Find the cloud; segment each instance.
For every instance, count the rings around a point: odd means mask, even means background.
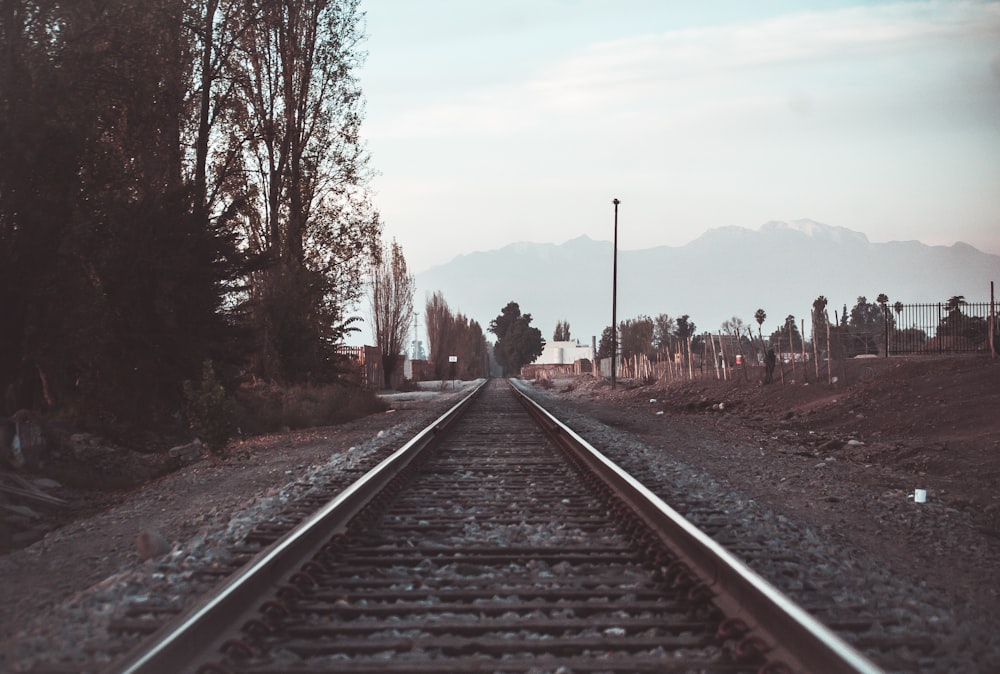
[[[637,115],[656,125],[700,119],[708,111],[734,112],[733,101],[741,101],[750,113],[766,100],[768,105],[801,115],[814,110],[819,100],[813,89],[839,90],[862,87],[867,79],[885,75],[889,69],[905,67],[906,58],[925,58],[928,51],[981,49],[1000,38],[1000,4],[930,2],[802,13],[748,23],[679,30],[596,44],[538,71],[534,77],[519,83],[471,91],[462,97],[402,111],[388,118],[370,121],[369,132],[388,137],[457,137],[477,135],[498,136],[539,131],[556,124],[554,132],[563,133],[591,125],[585,118],[599,118],[606,124],[626,113],[633,124]],[[993,60],[994,75],[1000,66]]]

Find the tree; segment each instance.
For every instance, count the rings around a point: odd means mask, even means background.
[[[625,359],[640,355],[651,357],[655,354],[653,346],[654,322],[649,316],[640,315],[639,317],[622,321],[619,326],[620,344],[619,350],[621,357]]]
[[[559,320],[556,325],[553,336],[553,341],[557,342],[564,341],[570,341],[570,327],[568,321]]]
[[[5,328],[13,343],[0,342],[0,386],[10,395],[9,406],[71,410],[77,416],[143,423],[168,417],[181,401],[181,380],[198,375],[202,360],[233,352],[233,334],[222,308],[239,259],[234,238],[225,229],[208,225],[192,213],[182,158],[190,79],[189,38],[182,27],[187,5],[180,0],[155,0],[143,4],[113,0],[101,3],[8,2],[0,12],[4,48],[0,70],[0,150],[5,168],[0,174],[0,269]]]
[[[803,339],[800,333],[794,315],[788,315],[785,320],[783,325],[772,333],[769,338],[768,343],[773,346],[777,347],[781,353],[786,354],[799,352],[802,348],[803,344]]]
[[[390,247],[380,246],[372,263],[371,311],[375,341],[381,353],[385,387],[389,388],[403,352],[413,315],[413,296],[415,288],[415,279],[408,271],[401,248],[394,238]]]
[[[740,334],[744,327],[744,323],[742,319],[736,316],[734,316],[726,320],[720,325],[723,332],[732,333]]]
[[[330,377],[334,348],[356,319],[346,313],[364,291],[366,253],[378,244],[381,223],[367,196],[367,156],[360,141],[361,100],[356,71],[361,59],[359,0],[103,0],[99,3],[16,0],[0,3],[0,279],[0,306],[4,306],[4,329],[0,331],[0,381],[5,407],[50,408],[92,419],[133,420],[170,419],[182,401],[182,381],[197,379],[205,359],[216,362],[218,375],[231,378],[238,370],[279,380]]]
[[[848,342],[845,346],[845,355],[850,356],[865,354],[877,354],[884,343],[883,338],[886,330],[891,330],[894,326],[896,320],[884,308],[884,304],[868,302],[865,296],[859,296],[854,307],[850,310],[845,332],[848,338]],[[886,296],[884,302],[889,302]]]
[[[446,378],[448,358],[451,353],[456,336],[453,328],[455,318],[441,292],[437,290],[427,301],[425,311],[425,324],[427,333],[430,358],[436,378],[441,379]]]
[[[690,320],[689,315],[685,314],[676,319],[674,335],[682,346],[689,360],[692,352],[697,346],[696,342],[700,341],[700,338],[695,338],[696,324]],[[689,345],[689,339],[691,340]]]
[[[673,342],[673,333],[675,326],[675,320],[667,314],[662,313],[653,318],[654,327],[653,332],[653,343],[656,349],[661,353],[669,356],[671,352],[671,345]]]
[[[974,343],[987,343],[988,347],[989,329],[988,322],[982,317],[965,315],[961,307],[968,305],[963,296],[958,295],[950,298],[945,305],[947,315],[940,321],[936,331],[938,336],[946,336],[963,337],[970,340]]]
[[[534,361],[544,350],[545,342],[539,330],[530,326],[531,314],[521,314],[519,305],[513,301],[508,303],[491,323],[489,329],[498,338],[493,350],[498,363],[503,369],[505,377],[518,373],[523,366]]]
[[[754,316],[755,320],[758,324],[758,334],[763,346],[762,329],[762,325],[766,318],[766,312],[761,308],[756,310]]]
[[[425,317],[431,360],[436,378],[443,379],[454,375],[464,379],[487,376],[489,371],[487,344],[481,327],[475,320],[470,320],[460,313],[456,314],[452,312],[442,294],[439,290],[427,301]],[[457,367],[453,373],[449,356],[456,356],[458,360]]]
[[[251,366],[258,375],[271,380],[295,381],[320,376],[329,369],[333,348],[352,327],[346,309],[363,295],[366,254],[379,244],[380,219],[366,196],[368,158],[358,136],[362,115],[359,83],[355,72],[361,64],[359,0],[245,0],[237,5],[238,38],[225,75],[233,86],[233,109],[223,130],[227,145],[222,155],[237,165],[225,184],[226,193],[241,210],[242,235],[249,252],[263,262],[249,278],[242,312],[258,340]]]
[[[606,326],[602,332],[598,345],[597,359],[610,358],[612,355],[613,341],[615,337],[615,330],[610,326]]]

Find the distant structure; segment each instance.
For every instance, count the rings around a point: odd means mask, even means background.
[[[585,345],[575,341],[552,341],[546,343],[542,353],[534,362],[523,367],[520,375],[531,380],[541,376],[563,374],[581,374],[591,372],[594,354],[592,345]]]

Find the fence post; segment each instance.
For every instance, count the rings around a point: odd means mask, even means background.
[[[996,343],[996,313],[994,297],[994,282],[990,281],[990,328],[988,332],[992,357],[995,360],[997,356]]]

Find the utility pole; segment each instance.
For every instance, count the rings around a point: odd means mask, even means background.
[[[418,314],[414,311],[414,329],[413,352],[413,360],[418,360],[420,357],[420,347],[418,327]]]
[[[619,199],[613,198],[614,212],[614,233],[613,256],[613,286],[612,309],[612,322],[611,326],[612,330],[611,379],[611,385],[613,391],[616,387],[616,378],[618,342],[617,336],[616,313],[617,287],[617,250],[618,228],[618,206],[620,203]]]

